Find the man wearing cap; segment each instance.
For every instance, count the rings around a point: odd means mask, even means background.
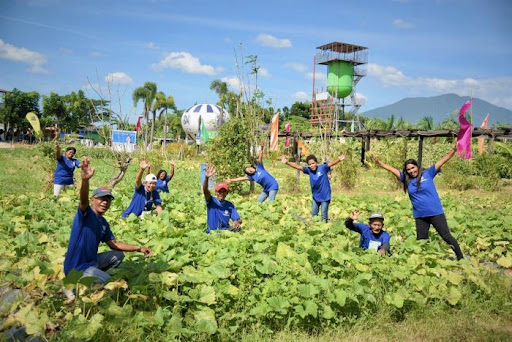
[[[141,218],[144,212],[150,212],[154,203],[156,210],[158,214],[163,211],[161,199],[156,189],[157,177],[153,174],[148,174],[145,178],[144,184],[142,181],[142,176],[145,170],[150,167],[150,163],[143,160],[139,163],[140,167],[136,177],[136,185],[132,200],[128,208],[123,212],[122,217],[124,218],[128,216],[132,213]]]
[[[215,188],[216,194],[217,197],[212,196],[208,188],[208,181],[210,177],[212,177],[215,172],[215,167],[211,164],[205,171],[205,177],[203,183],[203,194],[204,194],[207,206],[207,233],[213,230],[224,230],[239,231],[240,229],[241,219],[234,205],[229,201],[225,200],[226,197],[229,191],[229,186],[226,182],[218,183]],[[230,227],[230,219],[233,220],[233,225]]]
[[[369,218],[369,225],[362,223],[353,223],[359,217],[360,213],[358,210],[354,210],[345,222],[345,226],[349,229],[358,233],[361,234],[359,247],[365,249],[365,250],[370,249],[376,250],[381,255],[385,255],[386,252],[390,253],[390,234],[382,230],[384,223],[384,218],[382,214],[378,213],[373,213]]]
[[[70,239],[64,263],[64,271],[66,275],[73,269],[84,272],[84,276],[93,277],[97,278],[96,283],[105,283],[110,277],[105,271],[111,268],[117,267],[122,261],[124,257],[123,251],[134,251],[141,252],[147,257],[153,255],[149,248],[122,243],[116,241],[109,224],[103,216],[109,208],[114,197],[108,188],[99,188],[95,189],[89,203],[89,180],[94,176],[94,169],[90,168],[90,158],[84,158],[82,165],[82,182],[80,192],[80,201],[78,210],[73,220]],[[113,250],[98,254],[98,247],[101,241],[105,243]],[[64,289],[64,292],[69,299],[74,299],[73,291]]]

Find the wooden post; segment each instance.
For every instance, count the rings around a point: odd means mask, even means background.
[[[294,135],[293,144],[293,154],[295,162],[296,163],[300,165],[300,154],[298,144],[299,137],[296,135]],[[296,175],[297,182],[297,186],[300,187],[300,171],[297,170]]]
[[[424,137],[420,135],[419,138],[418,156],[418,167],[421,171],[422,160],[423,150],[423,139]]]
[[[370,137],[368,134],[366,137],[366,151],[370,151]]]
[[[361,162],[364,166],[365,158],[365,137],[362,137],[361,144],[362,142],[361,147]]]

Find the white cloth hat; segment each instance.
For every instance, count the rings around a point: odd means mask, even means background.
[[[145,178],[145,182],[156,182],[157,180],[156,176],[153,174],[147,174]]]

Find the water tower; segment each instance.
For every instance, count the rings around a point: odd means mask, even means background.
[[[341,128],[355,123],[356,129],[361,129],[359,118],[357,113],[361,104],[357,102],[355,92],[355,86],[366,73],[364,67],[367,63],[368,57],[368,48],[361,46],[339,42],[334,42],[317,47],[319,51],[314,57],[313,92],[310,121],[312,126],[337,131]],[[327,65],[327,89],[319,91],[316,88],[316,65]],[[347,112],[352,112],[352,119],[348,120],[347,116]]]

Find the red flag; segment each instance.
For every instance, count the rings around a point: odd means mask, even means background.
[[[140,133],[140,129],[142,116],[139,116],[136,124],[136,133],[138,134]]]
[[[461,108],[459,113],[459,117],[460,129],[457,136],[457,151],[458,155],[462,158],[467,159],[471,158],[471,145],[472,129],[472,125],[467,120],[464,116],[464,114],[471,105],[471,100],[468,100]]]
[[[287,149],[290,145],[290,138],[288,135],[285,140],[285,146]],[[290,124],[288,123],[286,123],[285,126],[285,130],[288,134],[290,132],[291,128]]]
[[[279,127],[279,112],[274,115],[274,116],[271,121],[270,134],[270,150],[273,151],[277,150],[278,139]]]

